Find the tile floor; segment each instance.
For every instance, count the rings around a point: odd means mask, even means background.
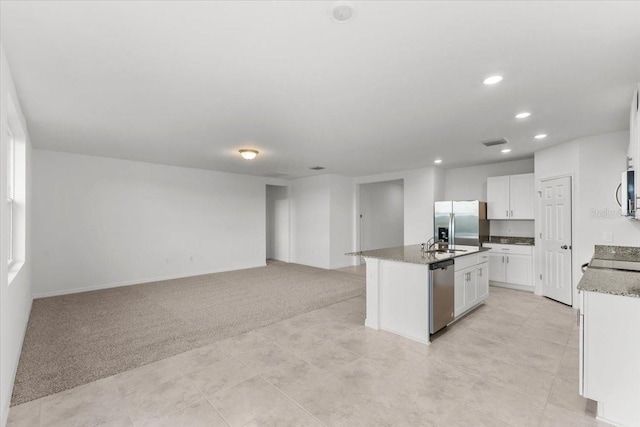
[[[593,404],[578,396],[578,331],[573,310],[555,302],[523,292],[491,287],[489,299],[483,306],[450,327],[427,346],[384,332],[363,328],[365,299],[358,297],[164,360],[12,408],[9,415],[9,426],[297,426],[604,426],[593,418]],[[362,269],[350,268],[348,272],[362,275]]]

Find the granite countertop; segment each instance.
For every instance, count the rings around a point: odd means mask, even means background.
[[[535,238],[531,237],[525,237],[503,236],[490,236],[488,243],[503,244],[509,244],[522,245],[535,246]]]
[[[587,268],[578,285],[578,290],[640,298],[640,272],[596,267]],[[640,263],[640,247],[627,247],[596,245],[594,255],[594,259],[601,260]]]
[[[413,245],[379,249],[366,251],[355,252],[346,254],[353,256],[361,256],[386,260],[426,265],[445,260],[460,257],[490,250],[491,249],[474,246],[450,245],[449,248],[461,250],[460,252],[450,253],[439,253],[421,254],[421,244]]]

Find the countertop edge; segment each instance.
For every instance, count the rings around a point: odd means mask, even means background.
[[[366,253],[375,251],[367,251],[355,252],[344,254],[350,256],[361,256],[366,258],[381,259],[379,260],[398,262],[419,265],[429,265],[434,263],[476,254],[483,252],[487,252],[492,249],[480,246],[480,247],[473,246],[474,250],[463,253],[455,253],[445,257],[439,258],[429,258],[429,254],[425,258],[415,259],[407,259],[405,256],[402,260],[392,256],[381,254],[376,254]],[[415,250],[419,255],[420,245],[410,245],[408,246],[393,248],[386,248],[390,250],[394,249],[398,250],[402,248],[406,250]],[[382,249],[378,249],[379,251],[386,250],[384,248]]]
[[[640,298],[640,272],[627,271],[594,267],[589,267],[584,273],[577,286],[577,291],[588,292],[595,292],[604,294],[635,298]]]

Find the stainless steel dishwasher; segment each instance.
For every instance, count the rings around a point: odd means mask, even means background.
[[[454,283],[455,275],[453,258],[442,261],[433,263],[429,265],[430,280],[429,293],[429,306],[430,310],[429,329],[431,334],[435,333],[446,326],[454,320]]]

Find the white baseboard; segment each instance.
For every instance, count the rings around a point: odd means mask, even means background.
[[[99,285],[55,291],[40,293],[32,295],[34,299],[78,293],[105,289],[140,284],[149,283],[159,281],[178,279],[203,275],[229,271],[260,267],[266,266],[266,263],[258,265],[229,269],[219,269],[193,273],[172,275],[149,278],[138,279],[120,282],[103,284]]]
[[[332,265],[331,268],[332,270],[341,268],[357,266],[356,264],[350,263],[342,263],[344,264],[340,264]]]
[[[33,297],[29,304],[29,309],[27,310],[26,317],[23,322],[24,327],[22,333],[22,338],[20,343],[19,350],[16,355],[11,374],[11,385],[10,390],[13,391],[16,376],[20,358],[22,351],[26,334],[28,323],[33,304]],[[7,401],[2,403],[2,409],[1,413],[3,418],[0,421],[0,426],[5,426],[8,420],[8,416],[10,408],[12,393],[9,393],[7,397]]]
[[[494,281],[490,281],[490,285],[493,286],[506,288],[523,291],[530,292],[534,293],[534,287],[532,286],[520,285]]]

